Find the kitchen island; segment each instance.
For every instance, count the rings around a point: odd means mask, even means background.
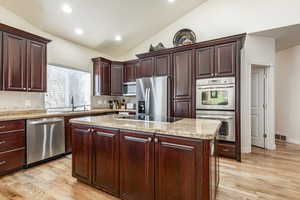
[[[183,119],[173,122],[150,122],[142,121],[120,120],[118,115],[109,115],[105,116],[88,117],[73,119],[70,121],[72,125],[73,148],[72,163],[72,175],[80,181],[111,194],[122,199],[129,200],[211,200],[215,199],[218,182],[218,161],[215,150],[216,141],[215,138],[221,124],[221,121],[196,119]]]

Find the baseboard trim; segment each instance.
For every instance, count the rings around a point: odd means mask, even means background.
[[[288,143],[300,145],[300,140],[299,140],[292,138],[287,138],[286,142]]]

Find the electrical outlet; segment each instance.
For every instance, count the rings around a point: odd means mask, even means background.
[[[31,100],[25,100],[25,107],[31,107]]]

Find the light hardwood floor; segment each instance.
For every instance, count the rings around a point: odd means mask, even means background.
[[[263,149],[255,148],[253,154],[244,154],[242,163],[226,159],[221,159],[221,178],[220,187],[218,193],[218,200],[300,200],[300,146],[282,143],[277,145],[277,151],[264,151]],[[118,199],[92,188],[84,184],[78,183],[75,179],[71,177],[71,159],[68,157],[25,170],[0,178],[0,200],[80,200],[116,200]]]

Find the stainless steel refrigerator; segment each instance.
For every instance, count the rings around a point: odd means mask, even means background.
[[[150,117],[151,120],[160,121],[166,121],[170,116],[170,81],[168,76],[162,76],[160,77],[141,78],[136,80],[136,88],[137,114],[140,116]]]

